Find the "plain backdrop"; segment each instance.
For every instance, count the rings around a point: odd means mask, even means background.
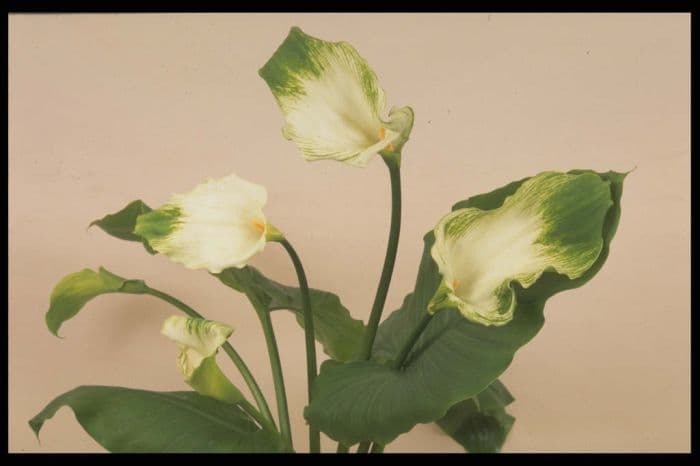
[[[517,419],[503,451],[689,451],[689,356],[690,16],[686,14],[81,14],[75,15],[9,15],[9,449],[16,452],[103,451],[81,428],[67,407],[45,425],[39,444],[26,422],[58,394],[85,383],[162,390],[187,390],[175,362],[177,347],[159,334],[162,321],[177,310],[153,298],[131,295],[99,296],[62,329],[63,340],[50,335],[43,321],[53,287],[65,274],[102,265],[121,276],[144,279],[150,285],[175,295],[207,316],[237,327],[231,341],[251,366],[273,406],[274,394],[264,341],[257,318],[246,300],[202,271],[190,271],[162,256],[149,256],[139,245],[112,238],[87,224],[139,198],[155,208],[175,192],[185,192],[207,178],[235,173],[268,188],[267,217],[293,241],[305,264],[311,286],[338,293],[355,318],[367,318],[381,268],[388,230],[390,205],[388,173],[379,159],[363,170],[332,161],[305,163],[294,145],[281,136],[282,116],[258,71],[295,25],[325,40],[346,40],[355,46],[377,73],[390,105],[412,105],[417,119],[403,158],[404,217],[396,267],[384,315],[397,308],[414,283],[424,235],[455,202],[545,170],[589,169],[632,171],[625,183],[621,222],[606,265],[588,285],[550,298],[545,310],[547,321],[539,336],[518,352],[502,379],[517,400],[508,409]],[[274,314],[284,367],[297,451],[307,451],[307,435],[302,413],[306,397],[303,334],[288,312]],[[458,452],[462,449],[433,424],[419,425],[386,448],[388,452]],[[294,271],[282,248],[271,243],[252,263],[273,279],[294,285]],[[219,356],[223,369],[243,387],[229,360]],[[335,443],[324,437],[323,449],[334,452]]]

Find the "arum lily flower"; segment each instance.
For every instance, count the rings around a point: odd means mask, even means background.
[[[134,231],[148,242],[153,249],[190,269],[207,269],[214,274],[230,267],[242,268],[250,258],[264,249],[267,240],[281,237],[281,233],[268,223],[262,211],[267,199],[267,193],[264,187],[244,180],[234,174],[220,179],[211,179],[185,194],[174,194],[165,205],[158,209],[138,216]]]
[[[345,42],[329,42],[309,36],[297,27],[293,27],[285,40],[271,58],[259,71],[260,76],[266,81],[284,115],[286,123],[283,129],[283,135],[294,142],[302,152],[304,158],[309,161],[331,159],[364,168],[377,152],[399,153],[409,136],[413,123],[413,112],[410,107],[392,108],[386,121],[381,118],[385,107],[385,95],[373,70],[351,45]]]
[[[201,394],[232,403],[236,403],[244,399],[243,395],[224,375],[216,363],[215,358],[218,349],[233,332],[234,328],[218,322],[181,316],[172,316],[165,321],[161,329],[161,333],[178,344],[180,351],[177,361],[180,369],[185,377],[185,381]]]
[[[488,210],[466,208],[455,210],[442,218],[434,230],[436,240],[430,252],[443,278],[429,306],[430,313],[446,308],[457,308],[466,319],[485,325],[504,325],[512,319],[516,303],[514,281],[525,289],[534,284],[545,271],[554,271],[573,279],[580,277],[594,264],[603,246],[602,231],[605,215],[612,204],[609,182],[592,173],[572,174],[545,172],[527,180],[498,209]]]

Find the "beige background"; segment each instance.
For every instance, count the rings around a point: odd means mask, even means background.
[[[237,326],[232,342],[249,362],[272,403],[274,398],[263,338],[256,317],[245,300],[202,272],[190,272],[161,256],[149,257],[138,244],[118,241],[97,230],[85,230],[89,222],[140,197],[153,207],[205,180],[233,172],[269,188],[268,218],[285,231],[302,255],[312,286],[338,292],[355,317],[366,320],[381,267],[388,227],[389,190],[386,170],[379,160],[362,170],[334,162],[305,163],[293,145],[280,136],[282,117],[258,71],[295,24],[318,38],[350,41],[376,70],[391,105],[412,105],[417,116],[412,137],[403,154],[404,218],[396,270],[388,298],[387,311],[395,309],[413,285],[424,234],[454,202],[544,170],[582,168],[625,171],[637,167],[626,182],[621,223],[607,265],[589,285],[551,298],[546,309],[547,324],[537,338],[518,353],[503,379],[517,400],[509,408],[517,420],[504,451],[689,451],[689,44],[690,16],[685,14],[569,15],[456,14],[376,15],[125,15],[16,15],[9,17],[9,279],[9,446],[11,451],[102,451],[64,408],[46,425],[39,445],[26,422],[57,394],[82,384],[122,385],[157,390],[186,389],[175,365],[176,347],[159,334],[160,324],[175,308],[149,297],[114,295],[98,298],[63,329],[64,341],[51,336],[42,321],[53,285],[67,273],[101,265],[122,276],[145,279],[150,285],[175,294],[209,317]],[[302,334],[291,316],[281,312],[274,317],[281,345],[297,450],[308,448],[302,412],[306,392]],[[389,446],[386,451],[461,451],[431,423],[418,426]],[[293,284],[293,269],[280,247],[272,245],[253,262],[272,278]],[[221,357],[222,366],[239,381],[228,360]],[[336,445],[324,438],[328,452]]]

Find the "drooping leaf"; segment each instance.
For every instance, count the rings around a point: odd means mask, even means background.
[[[134,200],[121,210],[113,214],[109,214],[98,220],[91,222],[90,227],[96,225],[110,235],[120,239],[128,241],[141,242],[146,250],[151,254],[156,253],[141,236],[134,233],[137,217],[144,213],[150,212],[152,209],[141,200]]]
[[[545,271],[536,282],[526,290],[514,283],[517,300],[513,320],[502,327],[488,327],[466,320],[454,309],[442,310],[434,316],[410,352],[401,371],[392,369],[386,363],[396,357],[411,332],[424,317],[429,303],[441,281],[441,277],[430,255],[430,249],[434,241],[432,231],[425,236],[425,247],[414,291],[406,297],[401,308],[390,315],[381,325],[374,345],[372,361],[341,364],[331,360],[324,363],[314,388],[314,400],[305,410],[305,416],[310,423],[334,439],[348,445],[370,440],[385,445],[418,423],[432,422],[443,417],[452,406],[481,392],[505,371],[517,350],[535,336],[544,323],[543,308],[547,299],[555,293],[580,286],[592,278],[604,264],[620,217],[620,202],[624,174],[609,172],[598,176],[609,182],[612,204],[606,215],[602,231],[603,247],[596,261],[583,275],[573,280],[551,271]],[[506,197],[515,192],[525,180],[520,180],[487,194],[474,197],[457,204],[454,208],[470,207],[493,209],[502,205]],[[569,173],[594,173],[590,171],[575,171]]]
[[[449,435],[469,452],[480,453],[499,452],[515,420],[512,416],[506,412],[505,407],[512,402],[513,398],[501,382],[497,380],[483,391],[474,397],[467,399],[452,406],[443,418],[437,421],[438,425]]]
[[[361,320],[353,319],[347,309],[342,304],[338,296],[332,293],[315,289],[310,289],[311,304],[314,321],[315,337],[323,346],[325,352],[334,359],[340,361],[348,361],[353,359],[359,346],[365,328]],[[300,288],[283,285],[267,278],[251,265],[240,269],[230,268],[216,275],[224,284],[246,295],[258,312],[265,312],[283,309],[293,311],[300,326],[304,326]]]
[[[37,436],[46,420],[50,419],[62,406],[68,406],[73,410],[78,421],[88,434],[109,452],[283,452],[283,443],[277,433],[262,429],[239,406],[229,404],[192,392],[156,392],[120,387],[98,386],[81,386],[57,397],[28,423]]]
[[[51,294],[50,301],[50,306],[45,316],[45,320],[49,329],[53,334],[58,336],[58,331],[63,323],[77,314],[88,301],[100,295],[108,293],[119,293],[141,294],[147,292],[148,288],[142,280],[131,280],[122,278],[100,267],[98,272],[88,269],[67,275],[56,285]]]

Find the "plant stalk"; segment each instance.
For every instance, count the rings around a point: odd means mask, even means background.
[[[263,329],[266,341],[274,382],[281,436],[289,449],[293,451],[293,446],[286,393],[278,347],[271,320],[269,311],[262,311],[258,313]]]
[[[360,360],[366,360],[370,358],[373,344],[385,302],[392,275],[396,257],[400,232],[401,212],[400,157],[386,157],[382,156],[389,170],[391,184],[392,204],[390,230],[382,273],[380,279],[359,355]],[[361,442],[356,453],[368,453],[371,442]]]
[[[307,382],[308,402],[311,403],[312,399],[312,387],[317,375],[317,365],[314,328],[309,289],[305,273],[300,258],[292,246],[285,238],[279,241],[288,253],[293,263],[297,275],[301,293],[304,324],[307,367]],[[311,453],[320,453],[320,434],[319,430],[309,425],[309,444]]]
[[[394,267],[399,239],[401,218],[401,191],[399,157],[382,157],[388,167],[390,175],[392,200],[390,230],[383,268],[368,322],[367,328],[364,335],[359,356],[359,360],[369,360],[373,344],[386,299]]]

